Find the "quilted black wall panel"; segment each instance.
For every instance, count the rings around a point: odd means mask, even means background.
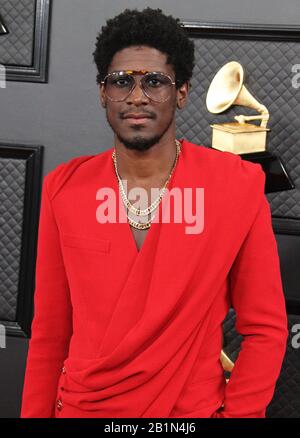
[[[295,189],[266,194],[272,210],[274,232],[278,223],[290,239],[300,238],[294,234],[300,234],[300,83],[298,88],[293,86],[295,73],[294,66],[300,63],[300,28],[243,25],[183,22],[195,44],[196,62],[188,104],[183,111],[177,111],[177,137],[183,136],[195,143],[210,147],[212,133],[210,124],[234,121],[234,116],[239,114],[254,115],[255,111],[239,106],[234,106],[222,114],[210,114],[206,107],[206,95],[210,84],[217,71],[229,61],[237,61],[243,65],[246,75],[244,84],[253,96],[267,107],[270,113],[268,126],[271,130],[268,134],[267,149],[281,158],[295,186]],[[300,349],[292,345],[292,327],[300,323],[300,292],[295,272],[291,275],[291,269],[297,269],[297,259],[286,249],[286,256],[281,264],[284,268],[282,272],[290,278],[283,280],[287,302],[289,329],[290,334],[283,364],[273,398],[267,409],[266,417],[293,417],[300,418]],[[233,361],[237,359],[243,338],[235,329],[236,312],[232,308],[223,322],[224,350]],[[294,248],[294,254],[300,252]]]
[[[247,72],[244,84],[257,100],[264,104],[270,112],[268,126],[271,130],[268,134],[267,148],[271,152],[281,157],[287,171],[295,185],[295,189],[266,194],[271,206],[273,218],[292,219],[299,235],[300,232],[300,88],[293,88],[293,66],[300,62],[300,29],[287,37],[284,30],[279,28],[265,35],[262,28],[253,28],[249,37],[250,30],[245,25],[243,33],[238,26],[224,26],[224,39],[217,34],[218,26],[215,32],[218,37],[214,37],[214,27],[198,25],[200,30],[199,35],[195,37],[195,27],[185,21],[185,28],[190,32],[195,44],[196,61],[188,105],[181,111],[177,111],[177,133],[179,137],[184,136],[193,142],[211,147],[211,139],[212,133],[210,124],[234,121],[233,117],[238,114],[255,115],[255,111],[239,106],[233,106],[223,114],[212,114],[208,112],[205,102],[208,88],[216,72],[226,63],[230,61],[239,61]],[[208,35],[207,27],[212,30]],[[287,39],[296,39],[293,42]]]
[[[0,273],[0,320],[15,321],[18,295],[18,280],[20,272],[20,262],[22,242],[23,209],[24,203],[26,168],[26,162],[21,159],[0,158],[0,252],[1,256]]]
[[[288,318],[289,334],[286,352],[279,377],[276,384],[274,395],[266,411],[267,418],[300,418],[300,347],[296,348],[298,343],[293,343],[292,338],[296,335],[292,328],[300,324],[300,315],[289,314]],[[224,344],[224,351],[234,362],[237,358],[240,350],[243,337],[236,331],[235,327],[236,315],[232,308],[223,322]],[[259,367],[259,363],[256,365]]]
[[[29,337],[33,310],[34,279],[39,210],[41,179],[41,170],[43,146],[14,145],[0,143],[0,150],[0,324],[5,326],[6,334],[25,337]]]
[[[29,66],[32,64],[33,50],[33,44],[34,22],[36,1],[31,0],[0,0],[0,12],[2,17],[9,32],[8,35],[1,37],[0,42],[0,55],[1,63],[5,64]]]
[[[0,34],[0,64],[5,67],[6,75],[6,80],[37,82],[47,82],[48,53],[48,45],[50,25],[51,0],[0,0],[0,11],[1,19],[8,33]]]

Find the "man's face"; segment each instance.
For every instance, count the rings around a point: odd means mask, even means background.
[[[137,81],[137,85],[127,98],[121,102],[114,102],[108,99],[105,93],[103,85],[100,85],[100,95],[102,106],[106,108],[106,116],[108,121],[118,140],[127,148],[141,151],[146,150],[158,142],[166,133],[171,132],[174,139],[175,135],[175,115],[176,107],[181,108],[185,105],[188,89],[188,84],[184,84],[180,89],[176,90],[175,85],[170,88],[170,97],[164,102],[155,102],[145,95],[139,84],[140,76],[136,76]],[[127,70],[137,70],[158,71],[169,75],[175,81],[175,73],[172,66],[166,63],[167,55],[154,48],[143,46],[130,46],[119,51],[115,54],[108,69],[108,74],[114,71]],[[130,114],[145,114],[150,117],[138,123],[132,119],[125,117]]]

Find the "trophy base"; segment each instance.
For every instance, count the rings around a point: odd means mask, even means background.
[[[269,193],[293,189],[296,187],[287,172],[281,159],[275,155],[267,151],[263,151],[265,152],[261,152],[238,154],[242,159],[261,164],[262,167],[266,175],[265,189],[265,193]]]
[[[269,129],[249,123],[228,122],[230,123],[216,124],[210,125],[212,128],[212,147],[219,150],[239,154],[262,152],[266,150],[266,136]]]

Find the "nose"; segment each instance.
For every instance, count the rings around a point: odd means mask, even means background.
[[[140,78],[136,78],[135,86],[126,100],[126,102],[130,104],[131,103],[137,105],[148,103],[150,99],[146,96],[142,88]]]

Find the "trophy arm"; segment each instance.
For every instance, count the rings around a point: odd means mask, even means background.
[[[267,112],[263,114],[255,116],[251,116],[239,115],[234,117],[234,119],[238,121],[240,123],[246,123],[247,121],[254,120],[261,120],[261,122],[260,126],[262,127],[266,127],[269,119],[269,113],[266,109]]]

